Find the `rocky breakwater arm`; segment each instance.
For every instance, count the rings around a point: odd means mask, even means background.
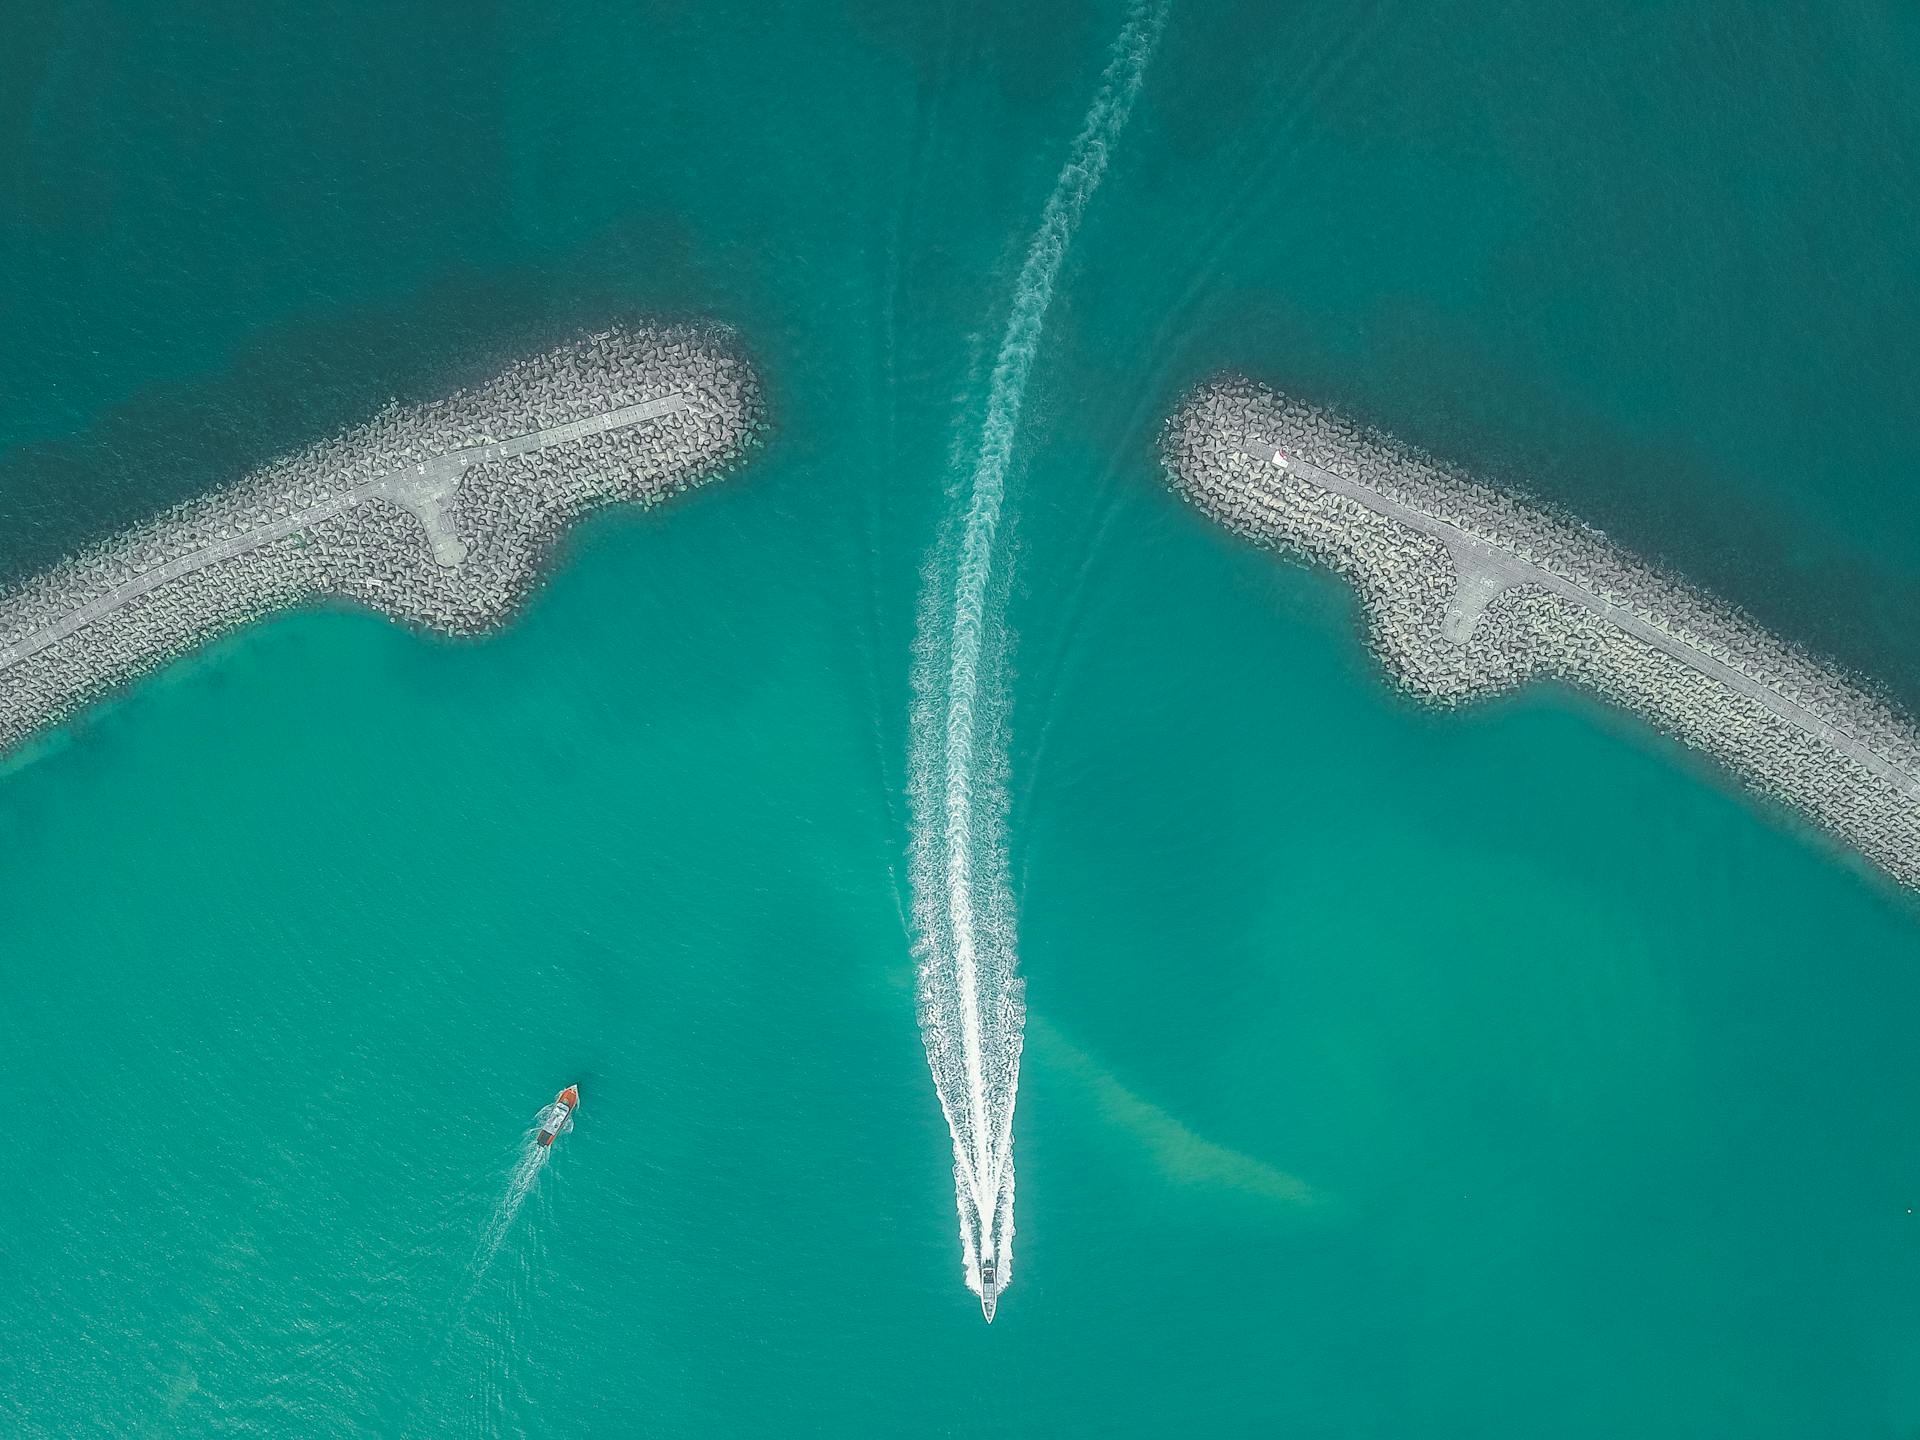
[[[722,340],[690,330],[616,329],[516,363],[478,386],[426,405],[389,408],[363,426],[276,462],[236,484],[110,539],[0,597],[0,751],[214,636],[276,609],[328,597],[361,602],[397,620],[450,634],[476,634],[503,623],[538,578],[544,554],[559,531],[589,509],[613,503],[652,503],[710,479],[740,457],[759,425],[758,391],[750,371]]]
[[[1909,722],[1838,671],[1793,649],[1737,613],[1621,552],[1595,531],[1522,504],[1379,434],[1245,381],[1229,380],[1198,391],[1168,423],[1163,451],[1174,486],[1189,501],[1237,534],[1325,562],[1352,581],[1362,595],[1375,651],[1401,686],[1427,701],[1451,705],[1544,675],[1571,682],[1631,709],[1668,734],[1713,757],[1754,789],[1795,808],[1910,888],[1920,888],[1920,736]]]

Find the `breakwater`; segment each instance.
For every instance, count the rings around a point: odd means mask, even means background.
[[[1520,502],[1375,431],[1241,379],[1228,379],[1194,393],[1167,424],[1162,451],[1176,490],[1236,534],[1326,563],[1354,583],[1362,597],[1374,651],[1406,691],[1448,706],[1544,676],[1567,681],[1632,710],[1661,730],[1718,761],[1754,790],[1795,809],[1908,887],[1920,888],[1920,735],[1906,718],[1835,668],[1803,654],[1737,612],[1620,551],[1595,530]]]
[[[396,620],[451,635],[479,634],[505,621],[539,576],[541,560],[562,528],[589,510],[615,502],[652,503],[713,477],[744,450],[760,419],[754,377],[723,337],[689,330],[614,329],[512,364],[485,382],[429,404],[392,408],[331,440],[286,456],[235,483],[104,541],[0,597],[0,751],[215,636],[277,609],[328,597],[363,604]]]

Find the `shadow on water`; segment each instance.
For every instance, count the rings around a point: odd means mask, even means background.
[[[297,320],[264,332],[217,373],[150,386],[99,416],[85,431],[61,438],[28,442],[0,453],[0,508],[21,521],[0,529],[0,586],[47,568],[87,544],[176,504],[225,486],[279,455],[330,437],[391,401],[424,402],[485,378],[509,361],[614,323],[726,323],[728,306],[705,293],[683,228],[641,217],[607,228],[585,245],[533,267],[451,272],[402,301]],[[660,297],[703,295],[698,309]],[[646,277],[647,294],[636,293],[635,276]]]

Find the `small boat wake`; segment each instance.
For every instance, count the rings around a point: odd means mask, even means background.
[[[473,1267],[473,1283],[476,1287],[484,1278],[496,1257],[525,1201],[533,1191],[550,1153],[549,1149],[536,1143],[533,1130],[528,1130],[521,1152],[504,1192],[497,1201],[482,1233]]]
[[[510,1173],[482,1228],[472,1260],[446,1312],[448,1316],[430,1360],[415,1368],[420,1384],[401,1420],[383,1428],[398,1435],[499,1434],[511,1390],[511,1367],[519,1348],[514,1334],[515,1320],[537,1268],[538,1230],[508,1253],[518,1262],[507,1271],[504,1287],[486,1284],[525,1204],[536,1194],[555,1139],[571,1130],[579,1101],[578,1086],[569,1086],[539,1112],[523,1135]]]
[[[579,1104],[578,1086],[568,1086],[536,1116],[534,1126],[525,1132],[520,1153],[505,1190],[496,1203],[482,1234],[473,1269],[473,1284],[477,1288],[494,1261],[527,1197],[532,1193],[548,1159],[555,1139],[573,1128],[573,1115]]]

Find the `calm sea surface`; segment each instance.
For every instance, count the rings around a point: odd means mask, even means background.
[[[1408,6],[1180,0],[1048,312],[1012,479],[1012,855],[1031,1017],[1018,1113],[1020,1273],[989,1330],[960,1279],[949,1144],[915,1026],[906,906],[908,680],[922,565],[950,511],[1023,254],[1125,13],[1119,3],[179,4],[24,3],[0,13],[0,572],[8,577],[300,442],[576,329],[639,313],[731,322],[766,376],[776,430],[745,474],[678,504],[585,525],[521,624],[484,644],[446,644],[341,610],[282,616],[176,665],[0,774],[0,1083],[16,1119],[0,1178],[0,1430],[13,1435],[723,1435],[1911,1436],[1920,1419],[1920,909],[1632,720],[1544,689],[1449,717],[1401,701],[1364,651],[1342,586],[1222,538],[1165,493],[1156,426],[1184,388],[1228,365],[1357,414],[1577,513],[1919,704],[1920,27],[1910,6]],[[485,1264],[529,1118],[572,1079],[583,1111]]]

